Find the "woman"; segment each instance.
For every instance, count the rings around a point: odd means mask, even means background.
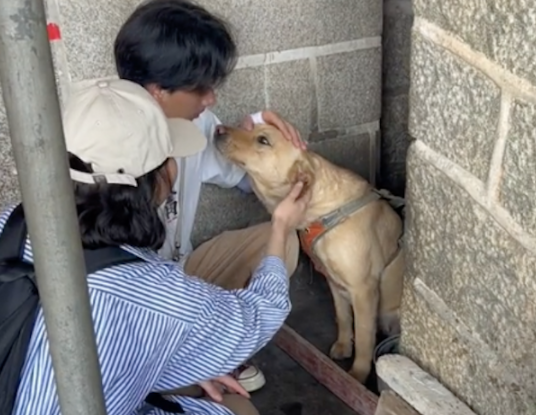
[[[198,384],[210,392],[213,388],[210,379],[219,381],[245,396],[227,394],[221,397],[221,402],[176,395],[168,398],[179,402],[188,414],[257,414],[247,397],[247,393],[225,375],[235,369],[265,345],[282,325],[290,310],[287,273],[284,262],[288,236],[302,219],[308,197],[297,198],[303,185],[297,184],[273,213],[265,254],[245,289],[225,290],[193,276],[186,275],[181,265],[161,258],[155,253],[165,241],[165,228],[159,209],[169,196],[177,175],[176,157],[184,157],[199,151],[205,144],[204,137],[191,122],[184,120],[168,120],[159,105],[143,87],[125,80],[101,81],[73,93],[63,118],[83,246],[88,249],[116,245],[139,257],[141,261],[120,265],[87,276],[107,409],[109,415],[156,414],[164,413],[145,404],[144,399],[150,392],[174,390]],[[42,310],[35,325],[16,400],[14,414],[59,414],[59,407]],[[32,261],[31,245],[27,242],[24,256]],[[7,211],[0,218],[2,229],[9,215]]]

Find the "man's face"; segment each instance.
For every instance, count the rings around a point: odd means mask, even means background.
[[[171,93],[155,86],[149,86],[148,90],[160,105],[168,118],[182,118],[190,120],[194,120],[207,108],[213,106],[216,102],[216,98],[214,90],[200,92],[196,91],[176,91]]]

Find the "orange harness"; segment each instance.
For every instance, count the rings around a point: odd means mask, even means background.
[[[405,204],[404,199],[393,196],[385,190],[381,190],[371,189],[370,193],[358,199],[353,200],[344,205],[340,208],[324,216],[313,222],[305,229],[298,232],[301,248],[311,260],[315,269],[327,278],[329,273],[316,254],[315,247],[318,241],[329,231],[346,220],[352,214],[356,212],[370,203],[380,199],[386,199],[394,209],[398,209]]]

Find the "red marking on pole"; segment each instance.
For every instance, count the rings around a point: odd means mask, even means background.
[[[60,29],[58,25],[54,23],[48,23],[47,26],[48,35],[49,41],[56,41],[61,39],[61,34]]]

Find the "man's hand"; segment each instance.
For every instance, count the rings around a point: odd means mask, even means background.
[[[250,397],[249,393],[244,389],[236,379],[228,375],[225,375],[212,380],[199,383],[199,385],[206,393],[210,398],[216,402],[221,402],[223,398],[222,394],[222,390],[226,389],[228,393],[233,393],[238,394],[245,397],[249,399]]]
[[[287,140],[291,141],[295,147],[300,148],[306,150],[306,144],[301,138],[299,131],[291,124],[283,119],[276,113],[272,111],[266,110],[262,112],[263,121],[267,124],[271,125],[279,129]],[[241,124],[241,127],[247,130],[253,129],[254,123],[251,116],[247,116]]]

